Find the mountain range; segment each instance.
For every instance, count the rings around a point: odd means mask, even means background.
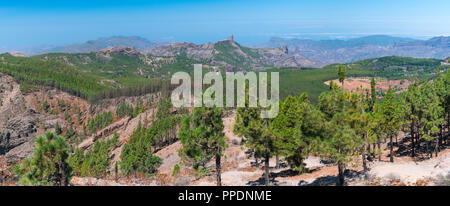
[[[297,67],[302,65],[304,57],[299,54],[289,55],[286,47],[272,48],[249,48],[241,45],[234,41],[233,36],[232,35],[229,39],[218,41],[214,43],[198,44],[182,42],[156,46],[150,50],[148,50],[149,53],[158,56],[177,56],[181,55],[186,57],[216,65],[223,65],[226,71],[247,70],[258,70],[273,67]]]
[[[334,100],[340,89],[335,93],[324,83],[338,78],[336,63],[322,68],[299,68],[309,60],[300,54],[291,54],[287,46],[268,48],[251,48],[238,44],[231,35],[229,39],[203,44],[196,44],[183,42],[145,47],[108,46],[109,44],[100,44],[90,47],[95,50],[101,47],[107,47],[94,52],[64,53],[47,53],[25,57],[18,54],[0,53],[0,183],[23,184],[22,180],[12,172],[28,167],[26,158],[35,158],[41,149],[38,137],[49,132],[59,135],[68,148],[68,164],[72,170],[71,185],[97,185],[111,180],[111,185],[198,185],[199,175],[190,162],[185,162],[181,155],[183,144],[179,128],[183,128],[182,119],[190,115],[189,108],[173,108],[170,103],[171,75],[177,71],[192,72],[193,64],[203,64],[204,71],[245,70],[266,69],[270,72],[279,72],[279,92],[281,100],[299,100],[306,105],[302,120],[309,121],[305,126],[319,132],[325,123],[333,127],[335,123],[318,120],[327,115],[320,110],[321,101],[333,111]],[[393,91],[400,91],[414,81],[426,81],[435,77],[438,67],[442,72],[449,69],[441,59],[423,59],[392,56],[348,62],[345,83],[349,86],[357,80],[364,83],[360,85],[353,84],[353,88],[369,87],[370,76],[377,79],[377,94],[381,99],[384,95],[383,89],[393,84]],[[263,171],[253,165],[246,155],[248,151],[241,143],[242,139],[232,133],[235,127],[236,113],[230,107],[230,116],[224,118],[224,134],[228,134],[230,148],[225,149],[227,174],[239,174],[243,171],[253,171],[251,182],[258,182]],[[446,48],[441,41],[427,42],[395,41],[395,45],[407,44],[412,48],[429,47],[435,51]],[[369,44],[390,45],[394,43],[382,39],[374,41],[370,38],[353,44]],[[435,88],[425,84],[419,88],[430,89],[429,95],[434,95],[434,88],[445,90],[445,86]],[[136,172],[126,164],[153,169]],[[248,177],[243,180],[228,180],[230,185],[240,181],[249,186]],[[428,94],[419,94],[420,100],[429,98]],[[445,96],[431,96],[433,100],[445,99]],[[293,183],[298,186],[299,173]],[[200,181],[210,181],[208,175]],[[335,44],[335,49],[343,46]],[[393,102],[397,106],[403,102]]]
[[[321,67],[336,63],[349,63],[366,59],[388,56],[395,56],[444,59],[450,55],[450,37],[435,37],[428,40],[421,40],[383,35],[374,35],[346,40],[320,40],[298,39],[285,39],[273,36],[268,42],[243,46],[235,41],[232,36],[228,39],[211,43],[199,44],[184,42],[169,43],[161,41],[154,41],[136,36],[116,36],[101,38],[83,43],[53,47],[49,46],[33,48],[22,52],[28,55],[35,55],[47,53],[82,53],[97,52],[103,49],[121,46],[126,47],[132,47],[144,54],[148,53],[157,56],[174,56],[181,55],[210,64],[223,65],[227,71],[234,70],[256,70],[271,67]]]
[[[254,48],[276,48],[282,46],[286,46],[290,55],[300,54],[309,60],[312,64],[305,64],[302,66],[307,66],[322,67],[329,64],[340,63],[347,63],[365,59],[387,56],[397,56],[421,58],[432,58],[443,59],[449,56],[450,52],[450,37],[435,37],[428,40],[418,40],[407,38],[395,37],[384,35],[373,35],[364,37],[345,40],[319,40],[319,41],[304,39],[286,39],[273,37],[267,42],[259,44],[248,45]]]

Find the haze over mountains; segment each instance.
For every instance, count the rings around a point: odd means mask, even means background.
[[[57,47],[48,46],[31,48],[23,52],[24,54],[29,55],[36,55],[46,53],[54,53],[58,52],[65,53],[83,53],[96,52],[106,48],[120,46],[133,47],[140,50],[148,50],[152,48],[157,45],[162,44],[167,42],[150,40],[137,36],[112,36],[110,37],[104,37],[94,40],[90,40],[86,42],[82,43],[73,44],[64,46],[55,46]]]
[[[258,69],[270,66],[285,67],[305,66],[310,67],[321,67],[335,63],[347,63],[365,59],[387,56],[396,56],[443,59],[450,56],[450,37],[435,37],[428,40],[421,40],[383,35],[374,35],[346,40],[320,40],[298,39],[285,39],[273,36],[268,42],[243,46],[232,39],[218,41],[214,43],[198,44],[184,42],[170,43],[150,40],[137,36],[115,36],[102,38],[72,45],[52,47],[38,47],[26,50],[19,51],[27,55],[34,55],[46,53],[83,53],[96,52],[106,48],[121,46],[133,47],[144,53],[150,53],[159,56],[166,56],[185,55],[190,58],[205,61],[209,63],[223,65],[231,70],[251,68]]]
[[[310,60],[313,64],[304,66],[312,66],[321,67],[329,64],[338,63],[346,63],[366,59],[387,56],[398,56],[422,58],[433,58],[442,59],[450,56],[450,37],[435,37],[428,40],[417,40],[406,38],[395,37],[384,35],[375,35],[345,40],[322,40],[318,41],[303,39],[286,39],[275,37],[271,38],[268,42],[260,44],[253,44],[252,47],[257,48],[274,48],[286,45],[290,54],[300,54]]]

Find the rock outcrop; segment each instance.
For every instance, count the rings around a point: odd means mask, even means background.
[[[287,47],[275,48],[261,48],[257,49],[244,47],[235,42],[233,37],[231,34],[230,38],[213,43],[199,44],[181,42],[157,46],[147,52],[157,56],[170,56],[183,55],[201,61],[205,61],[212,64],[224,66],[227,71],[242,70],[255,70],[264,69],[275,66],[276,67],[297,67],[302,65],[297,61],[300,59],[307,59],[298,54],[296,56],[288,54]]]
[[[40,135],[43,135],[45,129],[53,129],[57,122],[61,128],[67,128],[68,125],[62,114],[58,115],[51,114],[44,112],[38,112],[40,105],[39,101],[49,97],[47,97],[44,92],[32,93],[24,95],[20,90],[20,86],[11,76],[0,73],[0,103],[0,156],[4,156],[4,157],[8,163],[16,162],[26,157],[30,157],[33,153],[35,138]],[[57,98],[60,99],[66,98],[66,102],[70,100],[72,103],[79,101],[72,99],[73,96],[53,90],[57,94],[52,100],[48,99],[48,102],[55,106],[57,105]],[[56,110],[53,106],[52,110]]]
[[[43,119],[42,115],[38,114],[33,110],[30,110],[26,112],[16,116],[8,121],[5,126],[0,127],[0,155],[5,155],[8,162],[15,162],[23,158],[31,155],[33,150],[33,145],[37,132],[37,128],[40,123]]]

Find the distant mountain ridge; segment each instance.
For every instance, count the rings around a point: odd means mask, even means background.
[[[51,47],[47,46],[48,47],[30,49],[30,51],[24,52],[29,55],[35,55],[47,53],[83,53],[96,52],[106,48],[117,47],[122,46],[127,47],[131,47],[135,48],[139,50],[148,50],[159,44],[165,43],[166,42],[153,41],[137,36],[113,36],[109,37],[104,37],[94,40],[90,40],[86,42],[64,46]]]
[[[273,37],[266,43],[250,45],[250,46],[255,47],[277,47],[281,46],[287,42],[298,44],[302,44],[306,47],[323,47],[331,49],[344,48],[359,46],[366,45],[370,45],[385,46],[392,45],[398,42],[405,42],[414,41],[416,40],[411,38],[395,37],[384,35],[372,35],[370,36],[360,37],[347,40],[331,39],[333,40],[321,40],[299,39],[285,39],[278,37]]]
[[[349,63],[361,60],[389,56],[395,56],[444,59],[450,55],[450,37],[435,37],[428,40],[421,40],[383,35],[374,35],[346,40],[324,40],[294,39],[285,39],[273,36],[268,42],[244,46],[236,42],[232,38],[212,43],[198,44],[183,42],[170,43],[150,40],[136,36],[116,36],[100,38],[82,43],[56,47],[50,46],[31,48],[20,52],[26,55],[36,55],[48,53],[86,53],[95,52],[114,47],[132,47],[144,54],[149,53],[158,56],[174,56],[181,55],[210,64],[221,65],[227,70],[256,70],[274,67],[322,67],[330,64],[341,63]]]
[[[254,48],[274,48],[286,45],[290,55],[300,54],[312,62],[311,66],[321,67],[329,64],[340,63],[347,63],[365,59],[387,56],[399,56],[421,58],[432,58],[443,59],[450,54],[450,37],[435,37],[428,40],[416,40],[408,38],[395,37],[384,35],[373,35],[364,37],[346,40],[323,40],[317,41],[305,39],[285,39],[277,37],[273,37],[266,43],[250,45]]]
[[[48,47],[42,48],[33,52],[23,52],[28,55],[35,55],[51,53],[65,53],[72,54],[97,52],[101,52],[107,50],[123,50],[123,48],[131,48],[138,53],[149,54],[156,56],[165,56],[169,57],[182,56],[208,64],[221,65],[226,71],[247,70],[258,70],[273,67],[298,67],[306,64],[311,64],[311,62],[299,54],[289,55],[286,47],[274,48],[261,48],[255,49],[242,46],[233,40],[232,36],[228,39],[219,41],[212,43],[198,44],[184,42],[168,43],[163,44],[162,42],[150,41],[144,38],[135,36],[130,37],[122,36],[112,36],[114,37],[100,38],[96,40],[91,40],[84,43],[58,47]]]

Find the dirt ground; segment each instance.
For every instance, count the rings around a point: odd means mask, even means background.
[[[394,89],[402,90],[406,90],[410,84],[413,84],[414,82],[410,80],[404,79],[406,80],[392,80],[380,79],[376,79],[376,90],[380,92],[380,90],[384,92],[388,90],[389,86],[390,86]],[[369,78],[349,78],[344,81],[344,90],[347,91],[353,92],[360,91],[365,91],[367,88],[370,92],[370,85],[371,79]],[[340,86],[342,86],[338,79],[332,80],[332,81]],[[328,85],[330,84],[330,81],[326,81],[325,84]]]
[[[387,143],[382,143],[383,151],[380,162],[377,157],[372,161],[368,161],[369,171],[366,178],[362,173],[361,156],[356,157],[347,167],[345,174],[347,185],[448,185],[450,178],[450,148],[443,149],[438,156],[430,159],[422,160],[414,159],[406,155],[394,155],[394,163],[389,163],[389,152]],[[176,142],[154,154],[164,159],[155,177],[151,178],[146,177],[120,178],[117,182],[111,177],[100,179],[74,177],[72,181],[73,185],[184,185],[199,186],[216,185],[214,165],[213,160],[207,165],[211,168],[208,175],[201,177],[189,166],[189,162],[183,162],[182,158],[178,155],[178,151],[182,146],[180,142]],[[256,164],[254,158],[249,157],[240,143],[241,138],[232,133],[235,113],[224,118],[224,133],[228,137],[227,142],[229,146],[222,161],[222,184],[226,186],[255,186],[264,184],[264,163]],[[336,185],[338,172],[336,164],[329,163],[315,156],[310,156],[304,161],[309,171],[299,174],[291,170],[285,162],[281,159],[281,168],[275,169],[275,158],[270,159],[270,177],[272,185],[285,186],[311,186]],[[174,166],[178,164],[181,170],[176,174],[172,174]],[[402,133],[398,140],[402,141]],[[395,147],[394,152],[399,148]]]
[[[361,157],[355,157],[354,161],[348,166],[346,174],[348,185],[368,185],[373,184],[392,185],[396,184],[413,185],[417,185],[419,181],[424,181],[428,186],[434,184],[432,180],[445,175],[450,174],[450,149],[440,152],[440,156],[428,160],[420,161],[416,161],[407,156],[395,156],[394,163],[389,163],[389,153],[387,149],[387,144],[383,142],[382,147],[384,152],[381,155],[381,161],[375,160],[368,163],[370,170],[368,179],[364,179],[362,174]],[[222,178],[222,184],[230,186],[241,186],[264,185],[264,171],[263,164],[256,165],[255,160],[247,155],[240,143],[241,138],[233,134],[232,130],[236,113],[232,113],[224,119],[224,132],[228,139],[229,148],[225,152],[225,158],[223,159]],[[299,174],[293,171],[282,161],[281,168],[275,170],[275,158],[270,159],[270,170],[271,184],[276,185],[289,185],[293,186],[300,185],[310,186],[319,185],[336,185],[338,171],[336,165],[322,160],[319,157],[311,156],[304,161],[309,172]],[[175,164],[181,164],[180,159],[176,151],[181,145],[176,143],[165,151],[161,151],[158,155],[166,159],[171,159],[160,168],[160,172],[169,173]],[[214,166],[211,161],[212,169],[210,175],[205,177],[197,178],[192,173],[188,172],[184,174],[190,176],[188,185],[204,186],[205,185],[216,185],[215,178]]]

